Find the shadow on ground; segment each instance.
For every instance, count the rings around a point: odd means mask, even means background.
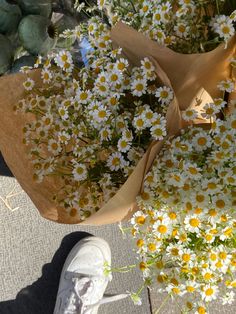
[[[5,162],[1,153],[0,151],[0,176],[6,176],[13,177],[13,175],[7,166]]]
[[[67,257],[73,246],[80,240],[87,236],[91,236],[91,234],[84,232],[74,232],[64,237],[59,248],[54,255],[51,263],[45,264],[42,268],[42,276],[35,282],[31,285],[24,288],[17,294],[16,299],[2,302],[0,302],[0,314],[52,314],[54,309],[58,287],[62,268]]]

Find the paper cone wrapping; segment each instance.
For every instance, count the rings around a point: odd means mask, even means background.
[[[28,119],[32,119],[31,115],[13,114],[13,107],[24,95],[24,89],[22,84],[27,77],[22,74],[1,77],[0,82],[0,149],[8,166],[40,212],[43,217],[60,223],[98,225],[113,223],[128,219],[136,209],[136,197],[141,191],[144,178],[163,145],[163,141],[153,142],[128,179],[113,198],[108,201],[101,209],[83,222],[81,222],[78,216],[71,217],[64,208],[58,207],[51,198],[61,186],[60,178],[47,178],[41,183],[36,183],[33,179],[33,169],[28,154],[28,149],[22,142],[22,129]],[[226,50],[224,44],[209,53],[185,55],[177,53],[152,41],[125,24],[120,22],[111,30],[111,35],[114,46],[122,47],[124,55],[128,58],[131,65],[138,66],[143,58],[148,57],[155,66],[158,77],[164,84],[173,88],[175,96],[167,111],[167,126],[168,136],[179,134],[180,129],[186,126],[181,117],[181,111],[191,107],[199,111],[204,104],[219,96],[216,86],[219,81],[230,77],[230,59],[235,55],[236,43],[236,35],[229,41]],[[30,76],[40,84],[40,78],[39,71],[32,71]],[[196,120],[196,124],[208,123],[208,120]],[[202,105],[196,107],[198,97],[202,100]]]

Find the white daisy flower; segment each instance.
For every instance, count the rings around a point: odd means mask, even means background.
[[[127,163],[124,159],[124,158],[120,152],[115,152],[110,155],[107,161],[107,165],[111,171],[117,171],[123,168]]]
[[[180,37],[181,38],[185,38],[189,35],[190,29],[190,25],[189,27],[186,23],[182,22],[183,23],[178,23],[175,27],[174,25],[174,29],[176,33],[176,35]]]
[[[192,143],[195,150],[200,151],[207,149],[209,146],[210,148],[212,144],[211,140],[211,137],[204,132],[198,132],[193,138]]]
[[[58,53],[54,59],[56,63],[59,67],[64,68],[65,64],[69,63],[70,65],[73,61],[72,60],[72,56],[70,52],[65,50],[63,50]]]
[[[69,117],[67,109],[65,106],[61,106],[58,110],[58,112],[60,116],[63,120],[67,120]]]
[[[81,90],[79,87],[76,92],[76,99],[77,99],[79,103],[83,104],[87,104],[90,101],[92,94],[90,91],[86,90]]]
[[[156,69],[155,68],[151,61],[147,58],[143,58],[145,59],[141,60],[141,67],[145,73],[152,72]]]
[[[23,84],[24,88],[28,91],[32,90],[35,85],[35,83],[32,79],[28,78],[27,79]]]
[[[121,59],[117,60],[114,66],[116,70],[117,68],[117,70],[122,72],[127,68],[128,68],[129,65],[128,60],[127,60],[123,58],[119,58]]]
[[[206,301],[207,302],[211,301],[216,299],[218,294],[219,290],[218,286],[212,285],[207,285],[203,286],[203,287],[201,291],[201,295],[202,299]]]
[[[163,87],[161,87],[156,90],[156,94],[155,95],[158,99],[163,105],[168,105],[172,100],[174,96],[173,92],[169,87],[165,86]]]
[[[183,264],[187,264],[185,263],[189,264],[194,261],[195,261],[196,257],[196,254],[192,253],[194,252],[187,248],[182,249],[184,250],[180,250],[181,261]]]
[[[124,153],[128,151],[129,151],[129,150],[131,147],[130,142],[126,139],[122,137],[123,138],[120,138],[118,142],[117,147],[119,151]]]
[[[233,36],[235,32],[233,23],[232,22],[230,19],[227,19],[225,22],[221,23],[217,26],[215,24],[215,32],[219,34],[219,36],[225,40],[227,40]]]
[[[182,111],[182,118],[186,121],[192,121],[198,117],[198,112],[196,110],[192,109],[188,109],[184,111]]]
[[[146,121],[146,124],[149,128],[156,119],[157,117],[157,114],[153,112],[150,108],[147,108],[147,109],[143,111],[141,115]]]
[[[67,132],[63,131],[58,133],[58,137],[60,141],[61,142],[66,145],[67,145],[71,137],[70,136]]]
[[[184,166],[184,170],[185,170],[188,177],[192,179],[197,180],[201,178],[202,177],[201,173],[201,169],[195,164],[186,162]]]
[[[52,154],[56,155],[62,151],[62,149],[60,145],[59,146],[59,142],[53,139],[50,139],[48,142],[48,151],[54,153]]]
[[[189,232],[199,233],[201,226],[202,225],[201,222],[200,218],[196,215],[187,215],[184,220],[184,222],[186,230],[191,231]]]
[[[99,133],[100,134],[100,138],[102,141],[106,141],[110,140],[112,133],[110,128],[109,127],[105,127],[101,129]]]
[[[75,163],[74,167],[73,172],[72,171],[75,180],[78,181],[82,181],[86,179],[87,177],[87,169],[85,165],[81,163]]]
[[[219,111],[220,113],[220,108],[218,107],[213,103],[208,103],[204,105],[203,110],[204,110],[202,114],[201,115],[202,117],[207,119],[214,118],[215,118],[215,116]]]
[[[216,178],[212,178],[210,179],[203,179],[202,182],[202,186],[203,190],[207,190],[205,191],[210,195],[216,194],[220,191],[220,187],[219,180]]]
[[[51,81],[52,77],[52,73],[47,69],[42,69],[41,74],[41,78],[43,79],[43,83],[49,83]]]
[[[204,304],[200,303],[198,303],[196,307],[196,312],[195,310],[194,314],[209,314],[209,312],[207,310],[206,306]]]
[[[184,174],[179,173],[175,172],[176,173],[167,173],[166,176],[166,182],[167,184],[175,187],[179,187],[179,188],[183,187],[187,178],[186,178]]]
[[[231,292],[228,292],[221,298],[223,306],[224,305],[228,304],[230,305],[234,302],[235,298],[235,293],[233,291],[229,291]]]
[[[172,230],[173,230],[171,222],[169,218],[167,217],[165,217],[165,218],[161,220],[157,220],[153,225],[153,232],[157,235],[162,237],[166,237],[171,234]]]
[[[123,138],[130,142],[133,140],[133,135],[131,130],[127,129],[125,129],[124,131],[123,129],[122,136]]]
[[[138,116],[133,119],[133,125],[135,128],[135,129],[139,131],[144,129],[147,128],[146,120],[144,119],[142,115]]]
[[[120,83],[121,83],[123,76],[122,78],[122,73],[118,70],[113,70],[110,74],[109,72],[108,80],[110,83],[110,84],[114,86],[115,84]]]
[[[110,86],[106,83],[96,83],[96,85],[95,85],[93,90],[94,90],[95,93],[99,95],[104,96],[106,97],[109,93],[110,92],[109,87]]]
[[[152,6],[151,5],[150,1],[145,1],[142,3],[142,7],[140,8],[139,12],[141,16],[145,16],[149,14],[150,11]]]
[[[156,125],[152,126],[150,130],[152,137],[156,140],[163,140],[164,138],[167,134],[166,130],[165,125]]]
[[[147,84],[146,80],[142,79],[136,79],[132,81],[131,86],[132,93],[134,96],[138,96],[139,97],[146,93],[147,85]]]
[[[107,106],[100,105],[99,106],[93,113],[93,118],[94,118],[96,122],[106,122],[109,118],[111,114],[111,112],[105,107]]]
[[[195,293],[198,288],[199,288],[199,284],[194,281],[187,280],[184,284],[185,288],[187,293]]]
[[[231,79],[226,79],[228,80],[224,80],[220,82],[217,86],[219,89],[219,90],[229,92],[227,93],[232,93],[235,89],[235,84],[233,80]]]

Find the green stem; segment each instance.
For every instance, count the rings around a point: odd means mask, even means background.
[[[160,312],[160,311],[166,303],[170,296],[169,294],[168,294],[160,306],[155,312],[154,314],[159,314]]]

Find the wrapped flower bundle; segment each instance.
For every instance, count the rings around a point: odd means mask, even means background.
[[[91,66],[73,71],[73,62],[70,52],[62,51],[53,58],[57,66],[53,66],[52,60],[48,59],[44,62],[41,74],[44,84],[41,88],[34,88],[34,81],[29,77],[24,83],[25,88],[30,94],[17,104],[15,110],[34,114],[36,119],[24,126],[24,143],[31,147],[30,152],[34,170],[34,179],[38,182],[43,182],[44,176],[60,176],[62,189],[54,195],[54,199],[60,206],[65,208],[72,217],[78,216],[83,220],[88,217],[97,210],[114,195],[132,171],[148,146],[151,137],[156,140],[162,140],[166,134],[164,114],[169,103],[173,98],[173,91],[168,87],[155,88],[156,75],[152,64],[146,57],[141,63],[141,67],[136,67],[129,71],[127,59],[117,59],[118,50],[112,50],[107,30],[103,29],[99,37],[103,38],[107,35],[107,48],[97,54],[93,52],[90,59]]]
[[[186,311],[194,310],[198,313],[207,313],[207,303],[218,298],[220,291],[218,284],[222,283],[221,289],[222,303],[229,304],[233,302],[235,294],[233,290],[236,286],[236,245],[235,241],[236,233],[236,218],[235,214],[236,198],[236,153],[235,149],[236,131],[236,102],[232,101],[227,104],[231,111],[223,120],[216,116],[227,103],[220,97],[203,107],[202,116],[211,119],[212,123],[208,129],[192,126],[181,132],[181,135],[167,141],[158,157],[154,162],[150,171],[145,177],[143,193],[136,199],[140,210],[136,212],[131,220],[133,235],[136,239],[137,249],[141,259],[140,265],[145,281],[150,285],[154,282],[161,284],[160,291],[169,293],[173,298],[187,294],[189,302],[185,305]],[[194,110],[186,110],[183,116],[188,120],[195,115]],[[230,86],[220,84],[219,88],[224,92],[233,90]]]

